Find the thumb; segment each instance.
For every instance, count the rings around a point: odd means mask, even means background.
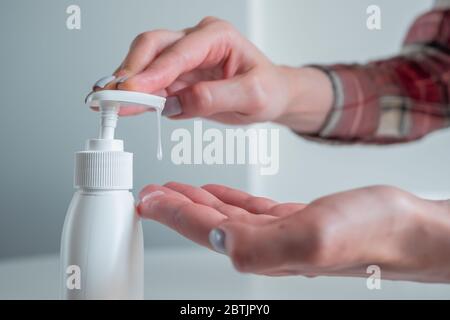
[[[244,114],[251,114],[258,110],[259,103],[262,99],[255,95],[259,92],[252,85],[252,80],[253,75],[248,74],[233,77],[228,79],[220,80],[199,82],[176,93],[181,104],[182,114],[179,116],[184,118],[199,117],[206,117],[225,112],[238,112]]]
[[[228,255],[232,261],[236,269],[241,272],[246,272],[256,273],[275,268],[287,262],[290,255],[287,249],[292,247],[289,239],[278,223],[263,225],[251,225],[239,222],[225,222],[210,232],[209,239],[212,246],[215,250]]]

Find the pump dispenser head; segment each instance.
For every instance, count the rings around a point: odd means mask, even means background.
[[[147,109],[153,109],[156,111],[157,119],[158,141],[157,156],[160,161],[162,158],[161,133],[161,114],[164,108],[166,98],[149,94],[138,92],[118,90],[104,90],[93,92],[86,98],[86,102],[89,106],[99,108],[101,115],[101,127],[99,139],[114,139],[114,131],[117,123],[119,111],[123,108],[138,105]]]
[[[140,105],[156,109],[159,118],[165,103],[165,98],[137,92],[113,90],[105,90],[92,93],[87,99],[86,103],[91,106],[99,108],[101,120],[98,139],[89,139],[86,144],[86,150],[81,152],[76,153],[75,174],[74,185],[78,188],[109,190],[121,190],[132,189],[132,153],[124,152],[123,141],[114,138],[116,128],[120,109],[132,105]]]

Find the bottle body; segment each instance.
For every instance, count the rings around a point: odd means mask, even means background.
[[[143,299],[144,273],[143,253],[144,254],[142,227],[140,219],[136,213],[133,196],[128,190],[87,190],[79,189],[74,195],[69,207],[64,224],[61,242],[61,275],[62,297],[66,299]]]

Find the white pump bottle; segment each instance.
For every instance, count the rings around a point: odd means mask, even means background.
[[[143,299],[144,273],[143,256],[144,252],[142,228],[140,220],[135,210],[135,204],[131,190],[133,186],[132,153],[124,152],[122,140],[114,140],[114,132],[117,122],[119,109],[128,105],[140,105],[156,109],[159,118],[165,102],[165,98],[142,93],[114,90],[106,90],[93,93],[87,100],[89,105],[99,107],[101,115],[101,128],[99,138],[88,140],[85,151],[77,152],[75,158],[75,170],[74,185],[77,190],[69,206],[63,229],[61,244],[61,281],[62,299]]]

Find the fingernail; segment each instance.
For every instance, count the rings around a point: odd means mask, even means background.
[[[152,198],[165,194],[161,191],[155,191],[144,195],[138,202],[136,205],[137,214],[142,215],[142,206],[144,206],[144,208],[148,205]]]
[[[116,76],[112,75],[110,76],[106,76],[99,79],[93,86],[93,88],[97,88],[96,87],[100,88],[104,88],[105,86],[111,82],[116,79]]]
[[[182,113],[182,108],[179,99],[175,96],[171,96],[166,99],[166,102],[164,108],[162,112],[162,115],[168,117],[178,115]]]
[[[215,251],[220,252],[218,253],[226,254],[225,241],[225,233],[222,229],[214,228],[209,234],[209,239],[210,243]]]
[[[84,103],[85,101],[85,105],[86,104],[89,98],[94,92],[95,91],[91,91],[85,98]]]
[[[151,201],[151,199],[164,194],[164,192],[158,190],[147,194],[146,194],[141,198],[140,203],[140,204],[144,204],[144,205]]]
[[[117,84],[119,84],[123,83],[128,80],[129,77],[127,76],[121,76],[123,77],[119,77],[116,81]]]

